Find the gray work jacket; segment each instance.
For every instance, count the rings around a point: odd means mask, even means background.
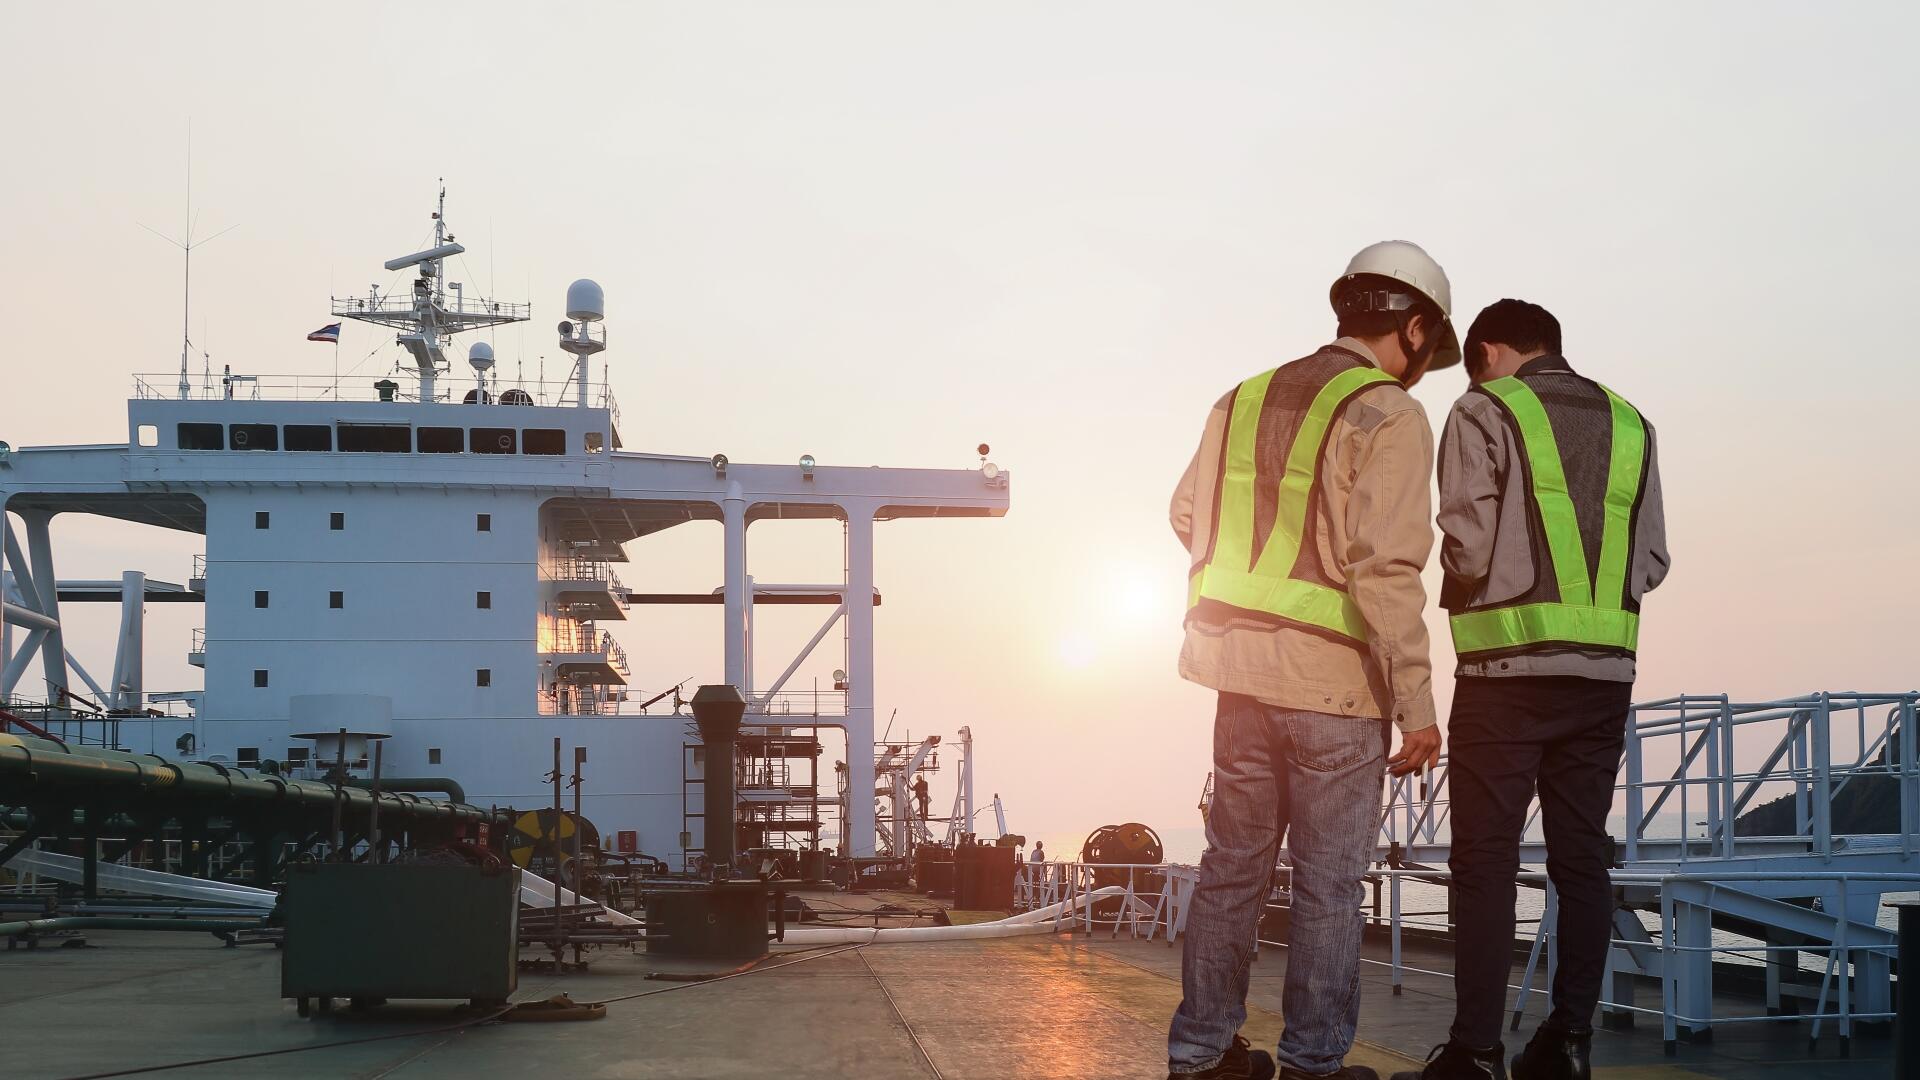
[[[1510,467],[1526,457],[1516,432],[1506,420],[1500,405],[1487,394],[1468,392],[1451,409],[1438,448],[1440,559],[1446,577],[1441,603],[1450,610],[1502,604],[1530,590],[1538,572],[1528,534],[1533,519],[1524,469]],[[1575,676],[1608,681],[1633,682],[1635,659],[1600,650],[1570,646],[1487,660],[1458,662],[1456,676]],[[1669,568],[1655,432],[1649,421],[1647,428],[1649,462],[1633,539],[1628,588],[1636,602],[1662,582]],[[1526,362],[1519,374],[1573,370],[1563,357],[1547,355]]]

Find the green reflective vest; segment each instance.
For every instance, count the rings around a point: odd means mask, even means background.
[[[1550,555],[1550,571],[1558,590],[1558,601],[1517,603],[1457,613],[1449,620],[1457,654],[1466,655],[1546,643],[1595,646],[1632,653],[1637,646],[1638,614],[1624,609],[1632,550],[1631,523],[1640,492],[1647,443],[1644,422],[1634,407],[1605,387],[1612,418],[1611,450],[1605,491],[1602,543],[1592,580],[1560,452],[1546,411],[1536,393],[1517,377],[1504,377],[1481,386],[1501,404],[1518,429],[1526,458],[1530,497]]]
[[[1360,365],[1337,372],[1314,396],[1291,443],[1277,487],[1276,515],[1257,560],[1253,558],[1257,483],[1275,478],[1258,476],[1256,449],[1259,427],[1274,370],[1245,380],[1234,392],[1218,493],[1212,552],[1190,577],[1188,610],[1205,600],[1314,627],[1361,643],[1367,639],[1365,621],[1344,588],[1293,576],[1308,529],[1309,503],[1331,422],[1346,402],[1373,384],[1395,381],[1377,368]]]

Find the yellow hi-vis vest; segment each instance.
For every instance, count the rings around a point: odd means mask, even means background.
[[[1344,588],[1295,576],[1295,569],[1309,528],[1308,513],[1325,442],[1333,419],[1347,402],[1373,384],[1395,381],[1379,369],[1358,362],[1337,373],[1313,396],[1290,445],[1278,483],[1275,519],[1256,562],[1253,541],[1258,483],[1275,479],[1259,476],[1256,452],[1259,429],[1271,381],[1278,368],[1247,379],[1236,389],[1229,418],[1216,503],[1212,551],[1190,576],[1188,607],[1190,612],[1204,600],[1322,630],[1358,643],[1367,640],[1365,621]]]
[[[1637,646],[1638,614],[1625,608],[1632,539],[1631,524],[1644,473],[1647,442],[1644,421],[1634,407],[1603,386],[1611,408],[1612,426],[1600,553],[1592,579],[1561,454],[1547,412],[1538,395],[1519,378],[1505,377],[1482,384],[1512,419],[1524,449],[1529,493],[1551,562],[1549,570],[1557,587],[1557,601],[1520,602],[1457,613],[1449,620],[1456,651],[1461,656],[1542,644],[1586,645],[1633,653]]]

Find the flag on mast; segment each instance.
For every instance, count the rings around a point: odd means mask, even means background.
[[[308,334],[306,340],[328,343],[339,344],[342,323],[337,322],[323,327]]]

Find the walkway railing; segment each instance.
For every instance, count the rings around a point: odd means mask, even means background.
[[[1116,939],[1124,929],[1130,937],[1152,940],[1158,935],[1171,943],[1183,929],[1188,902],[1198,878],[1198,868],[1179,864],[1091,864],[1076,862],[1023,863],[1015,882],[1015,911],[1032,911],[1075,901],[1103,887],[1119,888],[1121,893],[1083,905],[1058,920],[1056,925],[1090,934],[1105,928]]]
[[[749,705],[749,716],[760,715],[777,718],[817,716],[822,717],[842,717],[846,715],[847,692],[834,690],[792,690],[769,694],[755,695]],[[754,723],[750,718],[747,723]]]
[[[606,631],[591,626],[565,620],[555,622],[550,632],[543,638],[543,650],[550,653],[563,654],[579,654],[604,657],[609,665],[624,675],[630,674],[626,652],[622,646]]]
[[[245,376],[231,373],[192,373],[185,398],[191,400],[312,401],[422,401],[417,373],[403,370],[372,373]],[[500,378],[489,381],[488,394],[495,403],[569,407],[578,404],[578,385],[572,380],[533,380]],[[135,374],[131,396],[143,400],[180,400],[178,372]],[[456,404],[477,388],[474,378],[445,374],[436,379],[433,401]],[[605,382],[589,382],[588,403],[594,407],[609,409],[618,421],[618,403]]]
[[[1880,831],[1893,837],[1903,859],[1920,850],[1920,760],[1915,719],[1920,693],[1824,693],[1760,702],[1735,702],[1725,695],[1687,695],[1633,705],[1627,730],[1621,779],[1615,788],[1625,806],[1624,861],[1690,862],[1702,858],[1732,859],[1765,840],[1776,855],[1790,852],[1779,840],[1804,840],[1804,850],[1829,860],[1837,851],[1832,816],[1834,802],[1849,786],[1877,776],[1898,781],[1899,825]],[[1398,859],[1398,851],[1447,844],[1450,758],[1444,756],[1432,772],[1387,779],[1379,830],[1380,857]],[[1738,818],[1772,797],[1793,798],[1791,827],[1763,832],[1738,829]],[[1526,821],[1524,837],[1539,841],[1537,804]],[[1654,759],[1674,760],[1671,770],[1651,766]]]
[[[1651,930],[1628,908],[1617,909],[1602,992],[1604,1013],[1660,1016],[1669,1053],[1683,1032],[1697,1033],[1718,1025],[1775,1022],[1811,1023],[1810,1037],[1818,1039],[1830,1023],[1843,1041],[1851,1038],[1860,1023],[1893,1018],[1892,967],[1897,944],[1891,931],[1846,917],[1851,892],[1920,891],[1920,873],[1778,872],[1614,872],[1613,886],[1657,899],[1658,922]],[[1180,864],[1097,865],[1074,862],[1024,863],[1016,879],[1015,910],[1035,911],[1064,903],[1070,907],[1055,920],[1056,929],[1173,942],[1184,932],[1199,874],[1197,867]],[[1390,969],[1393,992],[1399,994],[1409,973],[1452,980],[1453,971],[1413,966],[1406,958],[1406,881],[1440,886],[1451,880],[1446,871],[1379,868],[1365,876],[1384,885],[1389,959],[1360,962]],[[1539,1015],[1551,1010],[1551,986],[1558,955],[1555,927],[1558,900],[1545,873],[1521,872],[1515,881],[1544,889],[1545,903],[1519,983],[1513,984],[1512,1025],[1516,1031],[1535,996],[1546,998]],[[1714,1007],[1715,956],[1757,960],[1772,968],[1760,1012],[1733,1015]],[[1796,937],[1792,944],[1715,941],[1712,924],[1717,913],[1757,922],[1772,917]],[[1784,904],[1756,895],[1755,889],[1785,880],[1830,891],[1838,899],[1824,908]],[[1658,1009],[1635,1004],[1634,983],[1643,978],[1659,982],[1661,999]],[[1802,954],[1822,959],[1817,984],[1793,980]],[[1119,894],[1075,907],[1073,903],[1104,886],[1119,888]],[[1787,999],[1795,993],[1812,999],[1808,1006]],[[1285,947],[1285,941],[1262,940],[1259,944]],[[1284,881],[1288,868],[1282,865],[1275,881]]]

